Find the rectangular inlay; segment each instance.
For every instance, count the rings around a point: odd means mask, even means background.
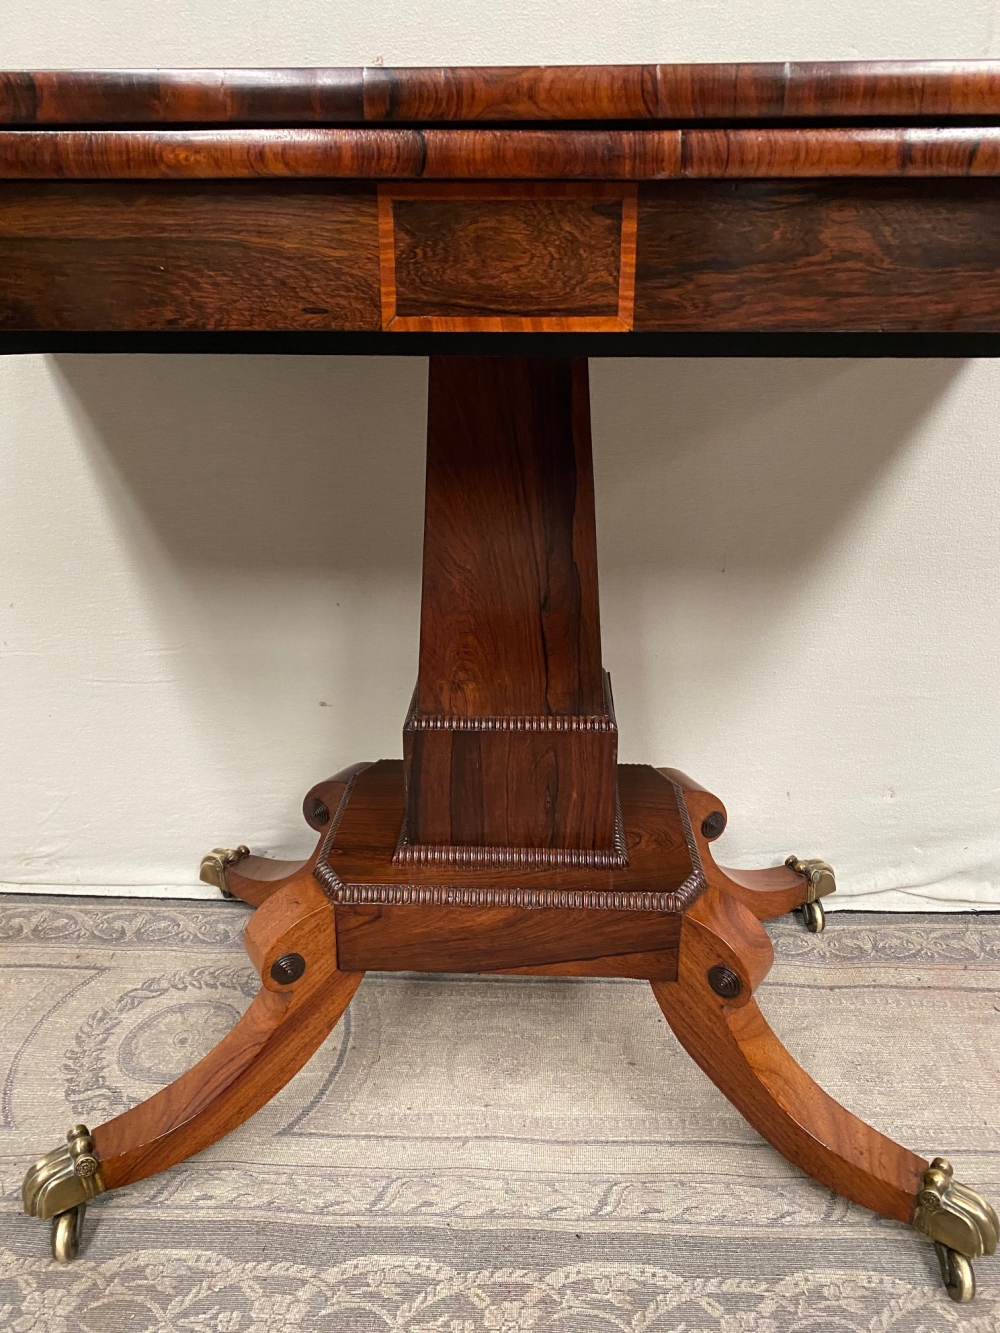
[[[510,183],[398,184],[379,186],[379,221],[383,327],[395,331],[578,331],[623,332],[631,329],[634,291],[636,187],[628,184],[514,182]]]

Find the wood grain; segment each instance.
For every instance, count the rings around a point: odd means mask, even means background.
[[[679,131],[452,130],[316,128],[156,130],[33,131],[0,130],[0,178],[15,179],[317,178],[348,178],[374,180],[441,179],[583,179],[632,180],[678,174],[681,150]]]
[[[0,74],[0,124],[231,123],[402,121],[689,120],[992,116],[1000,102],[1000,61],[948,61],[808,62],[519,67],[112,70],[108,71],[13,71]]]
[[[387,905],[336,906],[339,955],[345,970],[410,970],[436,972],[488,972],[532,966],[548,974],[553,965],[627,953],[655,954],[654,968],[674,972],[680,917],[671,914],[573,909],[478,908],[438,906],[430,908]]]
[[[0,178],[50,180],[297,178],[389,180],[513,179],[635,181],[679,178],[930,177],[988,177],[1000,174],[1000,126],[955,126],[945,127],[706,129],[362,129],[342,128],[94,130],[0,130]]]
[[[758,920],[772,919],[795,910],[805,902],[808,887],[806,879],[786,865],[754,870],[742,870],[720,867],[715,861],[711,844],[715,838],[707,838],[702,831],[703,820],[716,810],[726,817],[725,807],[719,799],[685,774],[675,769],[662,768],[657,770],[677,784],[689,813],[692,829],[706,877],[710,885],[751,911]]]
[[[435,847],[458,846],[615,850],[617,734],[601,667],[596,540],[587,363],[556,359],[439,357],[429,363],[427,466],[419,667],[413,708],[404,728],[408,843]]]
[[[195,1154],[222,1137],[267,1102],[304,1065],[342,1015],[362,978],[360,973],[337,972],[333,908],[308,875],[273,897],[251,917],[248,953],[265,969],[276,954],[294,949],[306,957],[307,967],[300,980],[290,986],[276,987],[269,977],[245,1014],[227,1036],[198,1064],[152,1097],[93,1131],[107,1189],[114,1189],[143,1179]]]
[[[194,123],[348,121],[364,119],[362,68],[196,69],[11,71],[0,73],[0,123],[35,124]]]
[[[578,729],[553,731],[478,731],[462,728],[453,730],[403,731],[408,795],[405,843],[396,850],[399,864],[454,862],[458,864],[604,866],[624,863],[627,858],[616,837],[617,731]]]
[[[256,855],[247,856],[229,868],[226,875],[226,885],[231,895],[257,908],[285,886],[301,878],[303,871],[310,872],[319,850],[318,844],[311,858],[301,860],[278,860]]]
[[[428,716],[604,716],[605,704],[601,659],[587,362],[558,359],[440,357],[429,362],[427,468],[417,714]]]
[[[649,766],[619,764],[617,776],[629,864],[593,867],[531,865],[497,866],[449,862],[420,865],[401,863],[395,856],[406,807],[403,764],[399,761],[378,761],[356,779],[339,825],[325,841],[313,873],[337,905],[369,905],[503,907],[680,912],[690,905],[705,887],[697,846],[676,788]]]
[[[323,842],[322,836],[310,857],[300,860],[279,860],[251,854],[234,863],[227,871],[226,882],[231,895],[258,908],[286,885],[301,881],[304,872],[311,874]],[[314,785],[303,800],[303,811],[307,824],[325,837],[338,820],[342,812],[342,803],[355,777],[370,764],[362,762],[346,768],[332,777]],[[326,819],[316,819],[317,809],[326,810]]]
[[[865,331],[991,330],[1000,326],[1000,185],[993,181],[855,181],[688,183],[645,187],[640,195],[637,250],[635,328],[640,331],[852,330]]]
[[[398,332],[443,331],[625,331],[631,327],[635,256],[635,186],[592,183],[499,183],[379,186],[379,207],[383,326]]]
[[[496,975],[530,975],[592,977],[617,977],[644,980],[675,981],[677,973],[677,947],[673,944],[669,950],[638,952],[501,969],[496,969]]]
[[[245,183],[0,183],[0,329],[379,329],[380,315],[375,191],[369,186],[330,186],[304,182],[294,185]]]
[[[932,64],[645,66],[594,69],[237,71],[0,74],[0,124],[0,164],[0,329],[33,330],[661,331],[994,330],[1000,313],[1000,125],[1000,74],[997,62]],[[249,857],[231,872],[235,891],[258,906],[244,940],[263,987],[232,1034],[183,1078],[93,1133],[109,1189],[146,1177],[199,1151],[252,1114],[302,1066],[343,1012],[366,968],[649,977],[673,1032],[724,1093],[783,1154],[830,1188],[889,1217],[908,1222],[925,1162],[838,1106],[797,1066],[768,1028],[752,996],[774,956],[757,919],[800,903],[805,882],[785,869],[742,873],[718,869],[700,823],[717,801],[682,775],[616,764],[617,730],[601,664],[587,371],[583,362],[433,357],[431,364],[425,552],[419,676],[400,761],[357,767],[313,788],[305,811],[321,845],[305,863]],[[742,985],[727,1002],[708,986],[712,966],[730,967]],[[291,984],[270,975],[277,958],[301,953],[306,970]]]
[[[1000,61],[852,61],[694,64],[662,64],[657,66],[657,116],[682,120],[739,120],[912,118],[916,119],[995,115],[1000,98]]]
[[[316,831],[327,834],[339,819],[342,812],[341,805],[349,789],[358,775],[370,766],[370,761],[362,761],[346,767],[330,778],[314,785],[303,799],[303,815],[308,825]]]
[[[745,973],[753,970],[748,955],[762,948],[763,931],[749,911],[736,904],[725,905],[726,920],[713,919],[710,907],[723,908],[722,897],[713,892],[694,908],[700,919],[689,913],[683,919],[677,982],[653,982],[653,992],[678,1040],[708,1076],[759,1133],[771,1142],[785,1157],[831,1190],[883,1215],[904,1222],[910,1221],[926,1161],[874,1130],[833,1100],[798,1066],[768,1026],[755,1001],[746,992],[735,1005],[714,994],[707,982],[707,969],[718,962]],[[742,943],[734,934],[739,912],[742,916]]]

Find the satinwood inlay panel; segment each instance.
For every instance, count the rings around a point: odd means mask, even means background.
[[[631,328],[634,287],[636,187],[592,183],[408,185],[382,186],[379,196],[383,327],[398,331],[626,331]]]

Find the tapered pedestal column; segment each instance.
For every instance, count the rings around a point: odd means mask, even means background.
[[[419,670],[413,705],[405,725],[406,835],[400,859],[508,863],[513,855],[533,864],[608,864],[623,857],[616,817],[617,732],[601,656],[587,365],[585,361],[436,357],[430,361],[425,528]]]

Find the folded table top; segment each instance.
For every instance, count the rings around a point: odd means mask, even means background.
[[[897,120],[934,123],[966,117],[995,117],[1000,111],[1000,61],[979,60],[519,67],[210,69],[0,72],[0,124],[29,125],[186,123],[191,124],[279,124],[582,122],[634,121],[713,122]]]
[[[694,350],[699,338],[731,339],[700,350],[807,352],[802,337],[897,338],[891,353],[948,354],[919,340],[957,336],[954,354],[994,354],[1000,323],[1000,61],[490,68],[0,72],[0,350],[116,349],[195,348],[189,338],[298,337],[283,350],[376,351],[472,350],[469,337],[493,339],[488,350],[543,350],[554,333],[583,353],[621,355]]]

